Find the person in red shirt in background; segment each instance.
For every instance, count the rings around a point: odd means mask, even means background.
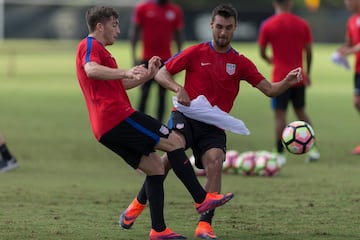
[[[276,147],[279,163],[285,163],[286,159],[284,152],[284,147],[281,140],[282,131],[286,125],[286,116],[288,103],[292,102],[295,113],[298,119],[307,122],[311,124],[310,118],[305,111],[305,88],[310,85],[310,74],[312,59],[312,36],[310,28],[307,22],[303,19],[291,13],[292,5],[292,0],[274,0],[273,5],[276,14],[264,21],[260,29],[258,39],[258,43],[260,50],[261,57],[268,63],[273,65],[272,82],[279,82],[285,77],[290,70],[299,67],[303,67],[303,55],[305,52],[306,71],[303,75],[303,81],[295,84],[285,92],[278,96],[272,98],[272,105],[275,115],[275,129]],[[320,156],[316,146],[308,152],[306,160],[310,162],[319,160]],[[267,45],[271,45],[272,51],[272,56],[267,55]]]
[[[113,44],[120,33],[118,14],[113,8],[96,6],[87,10],[86,19],[89,35],[79,42],[76,55],[76,71],[79,84],[85,100],[93,133],[97,141],[120,156],[129,165],[134,169],[139,169],[146,174],[145,192],[149,197],[151,223],[150,240],[167,239],[185,239],[184,235],[176,234],[166,226],[163,214],[164,202],[164,193],[163,184],[165,177],[164,165],[156,150],[166,151],[170,162],[176,175],[182,182],[191,195],[195,203],[195,207],[199,213],[206,212],[224,204],[233,197],[233,193],[225,194],[207,193],[198,181],[191,164],[186,155],[179,138],[175,135],[161,122],[143,113],[136,111],[131,104],[126,90],[133,88],[154,77],[161,65],[160,58],[155,56],[150,59],[148,69],[142,65],[136,66],[129,70],[119,69],[115,60],[105,47]]]
[[[355,63],[354,86],[354,93],[353,102],[356,109],[360,114],[360,0],[344,0],[346,7],[354,14],[348,19],[346,27],[345,43],[338,51],[341,55],[345,57],[351,54],[355,54]],[[352,150],[353,154],[360,154],[360,145],[359,145]]]
[[[274,96],[281,93],[297,82],[301,80],[301,69],[297,68],[291,71],[285,76],[283,81],[272,83],[268,82],[263,75],[259,73],[253,62],[232,48],[231,43],[237,24],[237,10],[230,5],[221,4],[213,10],[210,26],[214,37],[211,41],[191,46],[170,58],[155,76],[155,80],[168,89],[176,93],[178,103],[189,107],[190,101],[203,94],[212,106],[216,105],[223,111],[227,113],[232,109],[235,99],[239,92],[241,79],[245,81],[262,92],[265,96]],[[205,169],[206,175],[205,190],[212,192],[221,192],[222,165],[225,159],[226,145],[226,135],[224,130],[203,121],[198,121],[186,116],[178,110],[174,110],[170,116],[169,126],[180,139],[185,149],[191,148],[195,157],[195,163],[198,168]],[[126,223],[120,220],[121,227],[130,228],[141,213],[147,201],[146,193],[143,187],[137,196],[122,215],[131,218],[131,222]],[[212,228],[212,221],[214,214],[214,209],[201,215],[195,231],[195,237],[202,239],[217,239]],[[185,70],[185,82],[183,86],[175,82],[173,75]],[[164,158],[166,165],[165,169],[169,170],[168,160]],[[243,104],[252,104],[250,100]],[[138,209],[133,206],[144,206]]]
[[[132,20],[133,24],[130,30],[130,37],[133,61],[135,65],[141,63],[147,64],[148,60],[153,56],[159,56],[163,62],[172,56],[172,45],[173,39],[176,44],[177,51],[180,51],[182,46],[183,41],[182,30],[184,26],[183,11],[178,5],[172,3],[168,0],[147,0],[149,1],[139,3],[134,10]],[[166,99],[166,89],[159,85],[158,86],[158,94],[157,117],[158,120],[163,121]],[[146,112],[146,107],[150,89],[153,80],[144,83],[141,88],[141,93],[138,108],[139,112]],[[142,40],[142,58],[140,62],[136,54],[138,42],[141,36]]]

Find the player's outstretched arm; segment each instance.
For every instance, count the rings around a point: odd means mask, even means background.
[[[95,62],[89,62],[85,64],[84,68],[86,73],[89,78],[97,80],[113,80],[125,78],[131,75],[129,71],[120,69],[112,68],[105,66],[99,64]]]
[[[282,81],[274,83],[271,83],[265,79],[260,82],[256,87],[268,97],[272,97],[277,96],[285,91],[290,87],[298,82],[302,80],[302,68],[298,68],[294,69],[287,74],[287,75]]]

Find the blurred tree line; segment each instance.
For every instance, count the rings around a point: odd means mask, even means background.
[[[272,8],[272,0],[227,0],[229,1],[221,0],[173,0],[173,2],[177,3],[184,8],[191,9],[212,9],[217,5],[221,3],[230,3],[240,11],[255,11],[257,10],[262,11],[266,9]],[[343,1],[337,0],[320,0],[321,2],[320,8],[325,8],[329,9],[334,8],[344,8],[344,4]],[[306,8],[304,0],[293,0],[294,6],[295,9],[299,9]]]

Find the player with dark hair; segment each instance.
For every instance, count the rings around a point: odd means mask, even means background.
[[[301,79],[301,68],[290,71],[283,81],[275,83],[269,83],[257,69],[253,62],[232,48],[231,43],[237,24],[237,12],[231,5],[221,4],[213,10],[210,26],[212,31],[213,37],[211,41],[191,46],[169,59],[156,75],[155,79],[163,86],[176,93],[178,103],[190,107],[190,102],[202,95],[206,97],[211,105],[216,106],[227,114],[231,110],[240,87],[240,81],[244,80],[268,96],[276,96]],[[223,129],[206,122],[206,118],[202,121],[195,120],[190,116],[186,116],[178,110],[174,110],[170,116],[169,126],[180,139],[183,147],[192,149],[197,167],[205,169],[206,175],[205,189],[210,192],[221,192],[221,185],[222,165],[225,159],[226,145],[226,135]],[[146,205],[147,195],[143,187],[127,209],[121,214],[120,223],[122,227],[127,228],[131,227]],[[203,239],[217,239],[211,226],[214,213],[214,209],[201,215],[199,222],[195,231],[195,237]],[[184,87],[174,81],[173,75],[186,70]],[[169,170],[169,165],[165,154],[164,161],[167,165],[164,169]]]
[[[155,151],[157,149],[167,152],[170,163],[175,173],[189,191],[195,202],[195,207],[200,214],[224,204],[233,197],[233,193],[225,194],[207,193],[201,186],[185,153],[178,136],[174,134],[164,125],[159,121],[149,116],[134,110],[129,100],[126,90],[135,87],[152,78],[157,72],[161,63],[159,57],[150,58],[148,69],[142,65],[136,66],[129,70],[119,69],[115,60],[105,47],[114,43],[120,32],[118,14],[113,8],[105,7],[92,7],[86,13],[86,20],[90,34],[79,43],[76,56],[76,63],[77,77],[86,102],[92,129],[96,139],[102,144],[123,158],[132,168],[141,170],[147,175],[144,188],[149,200],[152,230],[150,230],[150,240],[165,239],[185,239],[182,235],[174,233],[171,229],[167,228],[163,217],[164,199],[163,181],[165,172],[163,163]]]
[[[310,118],[305,111],[305,87],[310,84],[310,74],[312,59],[312,36],[310,28],[307,22],[299,17],[291,13],[292,4],[292,0],[274,0],[273,4],[276,14],[264,21],[260,29],[258,40],[261,57],[268,63],[273,65],[272,82],[280,82],[292,68],[299,66],[303,67],[303,56],[305,53],[306,67],[306,73],[303,73],[303,81],[295,84],[288,90],[278,96],[272,98],[272,106],[274,111],[276,148],[278,159],[283,164],[286,160],[284,153],[284,147],[281,140],[282,131],[286,125],[286,120],[287,106],[291,101],[298,120],[302,120],[311,124]],[[315,145],[307,154],[307,161],[315,161],[319,159],[320,155]],[[268,55],[266,50],[269,44],[272,48],[272,57]]]
[[[355,108],[360,114],[360,33],[360,28],[359,24],[360,20],[360,0],[343,0],[348,10],[349,10],[354,14],[348,19],[346,27],[345,44],[337,51],[344,57],[353,54],[355,55],[354,84],[353,103]],[[360,145],[359,145],[352,150],[353,154],[360,154]]]
[[[0,133],[0,154],[2,158],[0,161],[0,173],[9,171],[14,169],[18,167],[18,164],[16,159],[10,152],[5,142],[5,140],[4,136]]]
[[[130,29],[130,38],[132,50],[132,57],[135,64],[139,63],[137,56],[136,57],[138,43],[141,37],[142,43],[142,58],[141,63],[147,64],[147,63],[152,56],[159,56],[165,62],[171,55],[172,43],[174,39],[176,45],[176,49],[180,52],[183,42],[182,31],[184,24],[182,9],[178,5],[173,3],[169,0],[148,0],[144,2],[140,2],[134,9],[132,20],[133,23]],[[161,121],[163,120],[166,102],[166,89],[158,84],[158,92],[157,96],[158,100],[157,109],[157,119]],[[142,84],[138,110],[141,112],[146,112],[146,106],[151,86],[153,82],[153,79]]]

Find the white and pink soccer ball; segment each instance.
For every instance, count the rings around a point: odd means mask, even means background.
[[[256,153],[255,162],[256,160],[256,165],[254,171],[257,175],[263,176],[267,176],[269,177],[274,176],[278,174],[281,168],[281,166],[278,161],[276,154],[266,151],[257,151]]]
[[[254,171],[256,164],[256,153],[253,151],[247,151],[242,153],[241,153],[236,160],[234,165],[237,170],[238,173],[245,176],[249,176],[254,175]]]
[[[226,173],[233,173],[237,171],[236,161],[237,161],[239,154],[236,150],[228,150],[225,155],[225,161],[223,163],[223,172]]]
[[[307,152],[311,149],[315,142],[315,134],[313,128],[307,123],[303,121],[296,121],[289,123],[284,129],[282,133],[282,141],[285,147],[290,153],[297,154],[303,154]]]

